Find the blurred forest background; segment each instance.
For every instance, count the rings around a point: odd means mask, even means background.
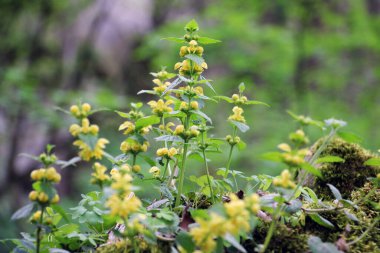
[[[31,188],[29,172],[39,166],[35,161],[18,155],[23,152],[36,155],[42,152],[47,143],[55,144],[58,158],[65,160],[75,155],[75,150],[71,145],[72,139],[67,130],[71,121],[63,112],[55,110],[55,106],[66,108],[79,100],[91,102],[95,107],[127,110],[129,103],[138,99],[149,100],[148,96],[136,96],[138,90],[152,88],[150,72],[157,72],[164,65],[171,71],[178,58],[179,45],[160,38],[172,36],[182,37],[184,24],[194,17],[200,25],[202,35],[222,40],[219,44],[205,47],[205,58],[209,66],[204,75],[214,80],[214,86],[219,94],[232,95],[240,82],[246,82],[248,97],[267,102],[272,108],[253,107],[245,112],[252,129],[244,136],[249,148],[235,155],[234,168],[252,173],[263,172],[276,175],[280,168],[259,158],[262,153],[275,150],[278,143],[285,141],[290,130],[296,126],[285,110],[308,115],[320,120],[332,117],[349,121],[347,129],[361,136],[363,146],[373,150],[380,148],[380,0],[248,0],[244,1],[222,0],[52,0],[0,0],[0,238],[17,236],[24,225],[9,221],[11,213],[27,202],[27,194]],[[62,182],[59,186],[59,193],[67,198],[62,204],[70,208],[80,197],[80,192],[89,190],[89,169],[82,165],[64,169]],[[101,134],[113,142],[106,150],[117,155],[122,136],[117,130],[121,120],[112,110],[96,114],[94,119],[101,127]],[[217,105],[208,105],[207,110],[217,124],[216,136],[225,136],[229,130],[226,120],[231,108],[222,103]],[[314,140],[323,133],[316,131],[310,133]]]

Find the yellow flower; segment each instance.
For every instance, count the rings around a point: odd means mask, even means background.
[[[31,179],[34,181],[38,181],[43,179],[45,175],[45,171],[47,170],[43,169],[37,169],[39,170],[35,170],[31,172]]]
[[[176,148],[172,147],[173,148],[170,148],[168,152],[168,156],[171,157],[175,156],[178,152]]]
[[[110,178],[107,174],[104,173],[108,170],[107,169],[104,165],[99,164],[101,163],[96,162],[93,167],[95,171],[90,175],[92,176],[91,183],[95,183],[94,184],[98,183],[102,183],[111,179]]]
[[[80,116],[80,111],[78,106],[76,105],[72,105],[70,108],[70,112],[71,112],[73,116],[77,117]]]
[[[29,194],[29,199],[32,201],[36,201],[38,197],[38,192],[36,191],[31,191]]]
[[[137,212],[141,205],[141,201],[132,193],[130,193],[130,194],[123,197],[121,197],[117,195],[113,195],[110,197],[106,203],[106,206],[110,208],[111,215],[117,215],[122,218],[126,218],[127,217],[131,214]]]
[[[152,108],[152,113],[157,114],[155,115],[161,116],[166,112],[172,112],[172,108],[168,105],[170,105],[174,103],[172,99],[171,101],[170,99],[165,102],[161,99],[157,100],[159,101],[153,101],[153,100],[149,102],[148,101],[148,105]]]
[[[130,191],[132,186],[131,185],[132,177],[130,174],[126,174],[116,173],[112,175],[113,183],[111,184],[111,188],[115,190],[124,192],[128,192]]]
[[[91,111],[91,105],[87,103],[83,103],[85,104],[82,104],[82,111],[85,113],[87,113]]]
[[[95,146],[93,150],[87,144],[81,140],[76,140],[73,144],[74,146],[78,146],[80,150],[79,155],[83,160],[88,161],[92,158],[99,159],[101,159],[103,157],[105,145],[109,143],[109,141],[107,139],[103,138],[99,138],[97,141]]]
[[[77,136],[81,133],[81,128],[80,126],[76,124],[72,124],[70,127],[69,131],[72,135],[72,136],[76,137]]]
[[[180,104],[179,110],[183,111],[187,111],[189,109],[188,104],[188,103],[184,101],[183,100]]]
[[[279,186],[285,188],[290,188],[294,189],[296,186],[296,185],[291,179],[291,175],[289,171],[290,170],[283,170],[280,176],[278,177],[273,179],[273,183],[275,186]]]
[[[133,165],[132,170],[133,172],[138,173],[141,171],[141,166],[139,165]]]
[[[199,86],[197,87],[195,87],[194,90],[197,95],[203,95],[204,93],[203,92],[203,88]]]
[[[41,203],[47,203],[49,200],[49,198],[47,194],[43,192],[40,192],[38,196],[38,201]]]
[[[153,175],[153,177],[154,177],[156,178],[160,176],[160,172],[161,172],[159,168],[155,166],[154,166],[150,168],[149,173]]]
[[[233,115],[232,115],[227,119],[232,120],[244,123],[246,122],[244,116],[242,116],[242,115],[244,111],[241,107],[235,106],[232,111],[233,111]]]
[[[282,143],[277,146],[280,150],[287,152],[291,152],[291,148],[288,144],[284,143]]]
[[[174,131],[174,134],[177,135],[181,135],[184,131],[185,130],[184,125],[177,125]]]
[[[259,212],[260,208],[260,198],[258,194],[254,193],[249,196],[245,198],[245,201],[248,208],[252,213],[257,214]]]
[[[198,102],[196,101],[191,101],[190,104],[191,109],[196,110],[200,109],[199,108]]]
[[[30,220],[32,221],[30,222],[39,222],[41,218],[42,213],[39,209],[38,211],[34,212]]]
[[[231,194],[230,197],[230,202],[224,204],[225,209],[228,216],[228,218],[225,224],[226,230],[233,235],[234,235],[238,234],[241,230],[246,232],[250,229],[249,222],[249,213],[246,209],[246,206],[244,201],[239,199],[235,194]]]
[[[192,137],[197,137],[200,133],[197,126],[191,126],[190,129],[190,133]]]
[[[135,125],[131,122],[129,121],[125,121],[124,123],[120,125],[119,130],[119,131],[124,130],[126,130],[122,133],[126,135],[133,133],[135,129]]]

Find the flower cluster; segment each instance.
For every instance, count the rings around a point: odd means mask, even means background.
[[[132,191],[132,185],[131,183],[133,179],[131,175],[128,172],[130,169],[123,168],[119,170],[113,169],[111,173],[112,181],[111,188],[116,192],[109,197],[105,205],[110,208],[111,215],[116,215],[123,219],[128,218],[130,214],[134,213],[140,208],[142,204],[139,198],[135,196],[135,195]]]
[[[79,138],[74,141],[73,145],[77,146],[80,150],[79,155],[83,160],[88,161],[92,158],[99,159],[103,157],[105,145],[109,143],[108,139],[102,138],[98,138],[99,127],[94,124],[90,124],[88,117],[91,113],[91,106],[87,103],[81,104],[81,109],[76,105],[71,106],[70,110],[71,114],[75,117],[80,121],[81,125],[76,124],[72,124],[69,130],[72,136]]]
[[[208,68],[206,61],[202,61],[202,63],[198,64],[189,59],[186,59],[181,62],[177,62],[174,67],[174,69],[179,71],[179,74],[183,76],[200,75],[204,70]],[[196,40],[190,40],[192,41],[188,42],[188,46],[182,46],[180,49],[180,53],[179,53],[181,57],[184,57],[190,54],[200,56],[202,56],[203,52],[203,47],[199,46]]]
[[[238,122],[245,123],[246,121],[243,115],[242,115],[244,111],[241,107],[236,106],[232,109],[233,113],[228,119],[231,120],[233,120]]]
[[[192,139],[190,138],[197,137],[200,133],[199,129],[198,131],[198,126],[194,125],[189,128],[189,130],[185,130],[185,129],[184,125],[177,125],[173,133],[178,136],[179,136],[185,140]]]
[[[230,201],[223,205],[226,215],[225,217],[213,212],[210,213],[210,218],[208,219],[197,217],[195,219],[199,226],[191,228],[190,233],[195,243],[200,250],[200,252],[212,252],[216,246],[216,238],[225,236],[228,233],[234,236],[238,235],[242,232],[248,232],[250,228],[249,220],[250,221],[251,214],[256,214],[260,209],[260,198],[256,193],[246,197],[244,200],[238,198],[235,194],[229,195]]]
[[[176,148],[173,147],[169,149],[167,148],[161,148],[157,150],[156,154],[160,157],[164,157],[168,159],[172,159],[177,153],[178,152]]]
[[[153,101],[148,102],[148,104],[151,108],[152,109],[152,113],[158,115],[156,116],[162,117],[164,113],[168,113],[173,111],[173,109],[169,106],[174,103],[174,101],[170,99],[165,102],[164,100],[160,99],[157,101]]]
[[[243,105],[247,103],[248,102],[248,98],[247,97],[240,94],[233,94],[231,98],[233,102],[237,105]]]
[[[41,183],[44,182],[49,185],[59,183],[61,179],[61,175],[58,173],[54,167],[51,167],[47,168],[43,168],[32,171],[31,176],[31,178],[33,181]],[[29,193],[29,198],[31,201],[35,201],[43,205],[50,203],[54,204],[59,202],[59,198],[60,199],[58,194],[54,193],[54,191],[45,192],[44,189],[46,188],[38,187],[38,189],[34,190]]]
[[[110,181],[110,179],[109,175],[106,174],[107,168],[103,165],[97,162],[93,165],[94,172],[91,175],[91,182],[92,184],[96,184],[102,187],[104,184]]]
[[[287,170],[283,170],[280,176],[273,179],[273,185],[285,188],[289,188],[293,189],[297,186],[296,185],[292,180],[292,177],[289,171],[289,170],[285,169]]]

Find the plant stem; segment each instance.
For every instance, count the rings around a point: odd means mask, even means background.
[[[281,209],[281,205],[279,202],[278,205],[275,210],[272,221],[265,239],[263,247],[260,251],[260,253],[264,253],[269,245],[270,242],[273,235],[274,230],[276,226],[277,216],[279,212]]]
[[[40,253],[41,236],[42,228],[41,230],[41,225],[43,222],[44,209],[46,208],[42,207],[41,208],[41,214],[39,222],[37,229],[36,238],[37,236],[36,243],[36,253]]]
[[[225,177],[225,178],[227,177],[229,172],[232,159],[232,154],[234,146],[235,145],[230,145],[230,150],[228,159],[226,168]]]
[[[202,151],[204,163],[206,170],[207,175],[207,179],[210,191],[212,201],[212,205],[215,202],[213,190],[210,178],[210,175],[207,160],[205,152],[205,147],[204,136],[205,132],[203,132],[201,137],[202,141]]]
[[[170,159],[167,159],[164,170],[161,180],[163,182],[165,180],[165,176],[167,171]]]
[[[178,207],[180,203],[183,187],[184,182],[185,170],[185,166],[186,162],[188,145],[188,141],[186,140],[185,139],[184,144],[183,153],[181,169],[180,173],[178,189],[175,205],[175,207]]]

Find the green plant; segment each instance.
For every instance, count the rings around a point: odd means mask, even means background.
[[[34,202],[15,212],[14,219],[29,217],[35,208],[40,209],[30,218],[37,226],[34,235],[24,234],[24,240],[11,240],[16,246],[13,252],[65,252],[69,251],[112,252],[215,252],[247,251],[268,252],[273,246],[273,236],[281,236],[275,231],[290,229],[302,232],[302,241],[306,244],[291,249],[309,249],[313,252],[337,252],[347,246],[356,244],[374,230],[379,218],[378,206],[371,207],[372,219],[368,229],[349,242],[325,243],[319,238],[310,236],[317,232],[312,227],[335,230],[336,226],[330,220],[346,216],[343,222],[361,222],[353,212],[361,202],[367,203],[367,198],[354,202],[341,194],[333,184],[327,184],[334,197],[334,202],[321,200],[315,192],[315,187],[306,187],[305,183],[311,175],[316,178],[323,177],[321,165],[343,163],[345,158],[337,156],[328,149],[334,137],[346,123],[340,120],[328,119],[323,122],[290,113],[299,125],[299,129],[289,135],[289,143],[278,144],[279,151],[263,154],[265,159],[280,163],[286,167],[279,176],[259,175],[246,175],[232,166],[233,152],[247,146],[238,135],[248,131],[243,107],[251,105],[268,105],[262,102],[248,99],[244,92],[246,87],[243,83],[239,85],[237,93],[230,96],[205,96],[203,85],[215,93],[210,81],[202,74],[208,67],[203,57],[204,49],[201,45],[217,43],[215,39],[199,36],[197,23],[193,19],[185,27],[186,34],[181,38],[166,38],[182,44],[179,55],[184,61],[174,64],[178,74],[170,73],[164,69],[153,74],[155,87],[151,90],[144,90],[139,93],[154,95],[159,99],[148,102],[152,113],[147,115],[141,103],[132,103],[130,112],[115,111],[125,121],[118,127],[124,137],[120,145],[121,154],[113,155],[106,152],[105,145],[110,141],[99,137],[99,127],[90,121],[90,116],[96,112],[87,102],[74,105],[67,112],[78,121],[70,126],[70,132],[75,139],[73,144],[79,148],[78,156],[66,162],[58,160],[51,152],[52,147],[48,145],[47,152],[37,158],[46,168],[32,172],[31,177],[35,181],[30,199]],[[60,200],[52,184],[60,181],[60,176],[50,165],[55,164],[66,167],[80,160],[94,162],[90,182],[100,189],[83,195],[78,205],[66,211],[55,204]],[[205,104],[216,103],[221,100],[233,105],[232,113],[227,120],[232,127],[232,133],[223,138],[213,137],[212,119],[205,113]],[[309,127],[330,131],[313,149],[308,148],[310,141],[306,134]],[[217,153],[224,158],[223,146],[228,146],[225,168],[213,169],[209,153]],[[151,182],[149,190],[159,189],[159,197],[147,199],[140,198],[140,193],[147,190],[138,186],[144,182]],[[188,162],[192,159],[201,161],[203,174],[197,177]],[[186,172],[192,182],[201,188],[195,191],[186,191],[185,186]],[[376,178],[368,179],[375,187],[369,196],[375,193],[380,180],[378,173]],[[157,147],[155,159],[146,154],[151,146]],[[369,165],[378,163],[378,157],[367,160]],[[52,222],[46,222],[45,212],[52,218]],[[331,218],[325,218],[324,213],[334,214]],[[312,225],[306,226],[308,218]]]

